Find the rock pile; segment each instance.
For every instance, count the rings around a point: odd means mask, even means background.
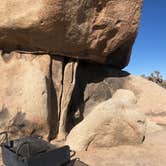
[[[91,66],[89,73],[100,68],[102,72],[107,68],[116,67],[120,69],[126,66],[129,61],[132,46],[137,34],[141,11],[142,0],[117,1],[113,0],[100,0],[96,1],[88,0],[69,0],[46,0],[42,0],[35,2],[31,0],[25,0],[24,3],[20,0],[14,1],[10,0],[4,1],[0,0],[1,4],[0,11],[0,47],[1,51],[0,60],[0,70],[1,74],[0,85],[0,96],[1,110],[0,114],[1,124],[1,130],[7,130],[11,135],[22,134],[40,134],[51,140],[55,138],[64,139],[73,126],[79,122],[88,111],[85,107],[81,110],[77,109],[87,102],[81,101],[79,97],[86,93],[86,84],[95,82],[88,75],[84,76],[80,73],[82,69],[86,71],[86,64]],[[106,95],[101,101],[110,98],[113,92],[105,92],[100,95]],[[83,87],[78,88],[83,77]],[[88,62],[96,62],[102,65],[93,64]],[[87,62],[82,62],[83,58]]]
[[[67,142],[75,149],[84,149],[96,147],[107,147],[124,144],[128,144],[141,143],[144,137],[146,124],[145,117],[142,113],[145,113],[149,119],[161,124],[165,123],[164,115],[166,111],[164,107],[166,95],[164,90],[153,84],[139,77],[132,76],[128,73],[120,70],[129,63],[132,46],[137,34],[141,11],[142,0],[130,0],[126,1],[122,0],[117,1],[113,0],[68,0],[64,1],[60,0],[40,0],[36,2],[29,0],[25,0],[24,3],[20,0],[15,1],[9,0],[4,1],[0,0],[1,4],[0,9],[0,50],[0,71],[1,75],[0,82],[0,129],[8,131],[11,137],[35,134],[39,134],[50,140],[57,138],[64,141],[67,136]],[[82,142],[77,144],[73,145],[73,136]],[[155,93],[149,92],[151,88],[155,89]],[[159,95],[162,95],[163,100],[159,100]],[[126,89],[131,91],[121,90],[117,89]],[[145,90],[141,85],[146,86]],[[157,105],[154,103],[157,99]]]
[[[139,161],[140,154],[145,154],[149,151],[153,150],[150,145],[140,146],[135,150],[135,159],[130,156],[131,145],[130,148],[126,145],[141,144],[148,133],[160,131],[162,127],[155,124],[166,125],[166,91],[157,85],[145,79],[131,75],[121,69],[128,65],[130,58],[132,46],[136,37],[141,13],[142,0],[43,0],[34,1],[32,0],[19,0],[15,1],[11,0],[0,0],[0,75],[0,131],[8,131],[10,137],[18,137],[37,134],[42,136],[49,141],[58,139],[58,141],[68,144],[75,150],[89,150],[93,152],[97,148],[100,152],[104,148],[108,150],[111,147],[119,145],[125,145],[126,149],[122,147],[116,151],[116,147],[109,151],[117,162],[117,158],[113,155],[120,157],[121,151],[126,155],[121,156],[127,162],[129,158],[132,164],[135,160]],[[97,161],[101,165],[112,165],[112,161],[104,164],[100,161],[100,157],[97,153]],[[166,151],[161,145],[162,151]],[[91,158],[95,160],[93,154]],[[90,160],[90,163],[96,164]],[[144,159],[144,155],[140,156]]]

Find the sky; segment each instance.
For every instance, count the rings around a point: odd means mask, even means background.
[[[131,58],[130,63],[125,69],[127,71],[133,74],[138,75],[144,74],[146,75],[150,75],[154,70],[158,70],[163,76],[165,80],[166,78],[166,0],[144,0],[143,8],[140,26],[138,35],[135,43],[133,49]]]

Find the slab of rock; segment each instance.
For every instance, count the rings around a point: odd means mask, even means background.
[[[98,1],[90,0],[40,0],[36,1],[30,0],[19,0],[15,1],[11,0],[0,0],[0,44],[1,48],[9,50],[23,50],[53,52],[60,55],[71,56],[76,58],[85,59],[101,63],[106,63],[121,68],[125,67],[129,62],[132,45],[136,37],[137,33],[141,10],[142,0],[130,0],[126,1],[122,0],[96,0]]]
[[[66,144],[70,146],[74,150],[78,151],[85,150],[98,147],[110,147],[119,145],[130,144],[139,144],[143,142],[145,134],[146,126],[145,116],[141,113],[134,107],[136,103],[136,99],[134,95],[131,91],[125,90],[118,90],[113,98],[99,104],[86,116],[84,120],[74,127],[69,134],[67,138]]]
[[[3,56],[1,51],[0,60],[0,76],[1,74],[0,82],[0,118],[0,130],[4,132],[4,130],[9,132],[10,136],[14,137],[23,136],[21,135],[39,134],[44,136],[48,136],[49,132],[48,121],[47,121],[49,109],[49,94],[48,87],[49,89],[50,69],[49,71],[51,59],[49,55],[36,56],[31,54],[23,54],[12,52],[9,54],[3,54]]]
[[[68,124],[67,123],[67,117],[70,113],[69,111],[69,107],[71,100],[71,98],[76,81],[75,78],[77,67],[77,62],[73,61],[70,61],[65,65],[63,75],[63,92],[61,98],[61,102],[60,100],[61,105],[59,117],[59,126],[58,139],[62,140],[65,139],[67,134],[66,129]]]
[[[51,57],[50,72],[50,86],[49,90],[50,96],[50,100],[49,105],[50,105],[48,110],[49,114],[48,119],[50,128],[49,139],[50,140],[54,139],[57,135],[58,134],[59,120],[60,113],[61,107],[61,101],[63,89],[63,74],[64,62],[64,58],[59,56],[49,56]]]

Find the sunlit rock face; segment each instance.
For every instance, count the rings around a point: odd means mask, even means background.
[[[122,68],[128,64],[130,57],[131,49],[137,33],[142,5],[142,0],[130,0],[126,1],[122,0],[40,0],[36,1],[30,0],[4,0],[0,0],[0,47],[7,50],[21,50],[36,51],[53,52],[60,55],[69,56],[96,62],[110,64],[115,67]]]
[[[49,85],[48,82],[50,76],[49,73],[49,68],[51,60],[49,55],[36,56],[31,54],[23,54],[12,52],[13,53],[0,55],[0,71],[1,75],[0,84],[0,131],[7,131],[10,137],[15,137],[28,135],[35,134],[39,134],[47,137],[49,133],[49,128],[47,120],[49,113],[48,108],[49,100],[48,102],[49,94],[48,89]]]

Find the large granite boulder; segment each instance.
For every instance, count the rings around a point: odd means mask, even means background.
[[[84,118],[84,120],[74,127],[68,135],[66,144],[70,146],[73,149],[77,151],[86,150],[90,148],[103,147],[110,147],[119,145],[130,144],[139,144],[143,142],[145,134],[146,126],[145,116],[135,107],[137,101],[134,93],[128,90],[118,90],[112,98],[108,100],[97,105],[89,114],[89,115]]]
[[[94,61],[101,63],[106,63],[121,68],[125,67],[129,63],[131,49],[137,33],[141,10],[142,0],[127,0],[129,1],[121,0],[67,0],[40,0],[36,1],[30,0],[19,0],[15,1],[11,0],[0,0],[0,47],[7,50],[21,50],[36,51],[53,52],[60,55],[67,56]]]

